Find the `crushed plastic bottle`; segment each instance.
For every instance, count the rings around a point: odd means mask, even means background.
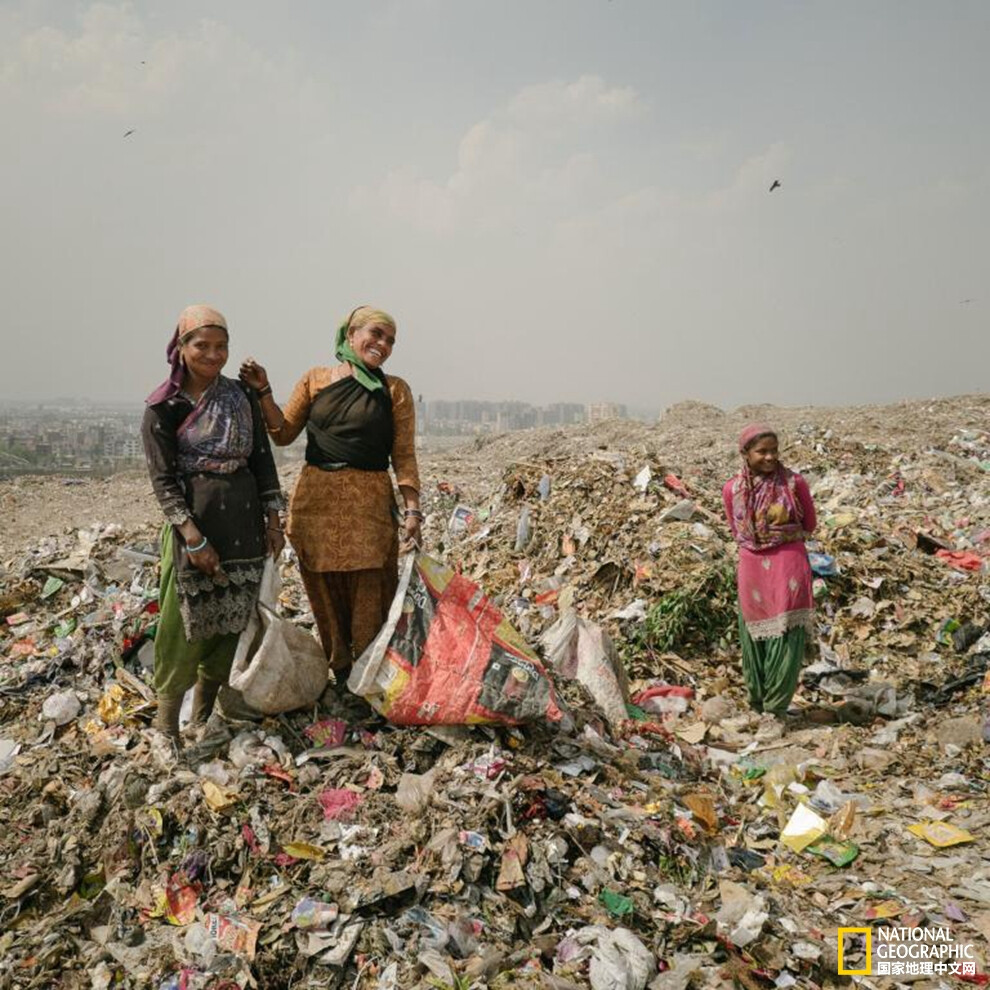
[[[523,505],[520,511],[516,532],[516,538],[514,549],[517,552],[524,550],[529,543],[531,537],[530,510],[528,505]]]
[[[304,897],[296,903],[291,915],[292,922],[299,928],[305,930],[327,930],[339,915],[339,909],[336,904],[328,903],[308,897]]]
[[[212,964],[217,954],[217,942],[200,922],[194,922],[187,930],[184,937],[184,948],[190,957],[208,969]]]

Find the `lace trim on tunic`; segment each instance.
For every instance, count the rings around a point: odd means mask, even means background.
[[[221,566],[228,579],[230,585],[239,587],[260,582],[264,567],[264,558],[253,560],[229,560],[221,562]],[[180,594],[188,596],[197,596],[201,594],[210,594],[222,591],[224,586],[216,582],[209,576],[195,569],[185,569],[179,574],[178,579]]]
[[[746,621],[746,628],[752,640],[763,640],[785,635],[792,628],[804,627],[809,633],[815,633],[814,609],[797,609],[766,619],[753,622]]]
[[[166,522],[178,528],[191,518],[187,505],[183,503],[163,509]]]
[[[227,633],[239,634],[246,628],[256,606],[259,583],[227,588],[224,596],[199,596],[195,598],[179,597],[179,607],[188,640],[200,640]]]
[[[287,511],[287,507],[288,503],[285,494],[280,490],[272,492],[266,492],[259,495],[263,509],[266,513],[273,510],[281,514]]]
[[[228,584],[219,585],[206,575],[196,570],[182,572],[177,578],[177,588],[180,611],[188,640],[197,640],[228,633],[240,633],[246,628],[257,602],[259,588],[264,568],[264,557],[256,560],[225,561],[221,564],[228,579]]]

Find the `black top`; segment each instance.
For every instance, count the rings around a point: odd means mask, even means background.
[[[383,388],[372,391],[365,388],[352,376],[341,379],[318,392],[311,405],[307,428],[306,460],[308,464],[326,470],[333,470],[343,466],[370,471],[388,471],[394,436],[391,395],[384,374],[373,372],[386,384]]]

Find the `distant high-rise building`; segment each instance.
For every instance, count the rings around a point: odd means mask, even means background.
[[[587,408],[587,418],[589,423],[595,423],[610,419],[623,419],[627,418],[627,413],[626,406],[622,404],[610,402],[597,403],[589,404]]]

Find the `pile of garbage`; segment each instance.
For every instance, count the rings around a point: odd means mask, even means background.
[[[685,410],[676,406],[655,429],[618,422],[610,429],[504,436],[439,466],[447,471],[433,495],[426,539],[503,604],[523,631],[537,636],[570,607],[606,626],[616,637],[644,645],[635,627],[665,619],[656,607],[665,597],[703,588],[710,636],[699,638],[697,622],[681,631],[670,621],[666,646],[676,641],[690,657],[708,658],[731,642],[735,620],[734,547],[722,515],[721,487],[739,466],[732,441],[743,421],[759,417],[782,423],[783,458],[808,479],[816,500],[820,527],[809,545],[827,655],[842,664],[936,679],[960,668],[990,620],[990,587],[985,579],[990,553],[990,461],[984,458],[990,434],[965,425],[985,419],[990,401],[977,399],[924,405],[890,407],[889,418],[898,435],[912,419],[919,424],[914,440],[883,444],[875,439],[877,410],[841,413],[806,410],[745,409],[730,417],[693,403],[683,404],[695,418],[687,427]],[[626,661],[637,664],[636,651],[626,651]]]
[[[157,601],[155,517],[112,524],[65,518],[59,532],[3,541],[0,582],[0,987],[349,988],[587,987],[608,990],[835,985],[839,928],[943,926],[976,947],[971,969],[911,973],[918,987],[986,981],[990,912],[988,753],[984,717],[990,656],[990,435],[982,431],[990,400],[974,398],[867,410],[744,410],[731,415],[696,405],[675,408],[657,425],[620,423],[509,436],[423,457],[428,551],[405,564],[406,604],[425,600],[418,576],[439,595],[450,586],[475,608],[486,594],[493,632],[476,669],[507,683],[538,703],[498,709],[477,692],[463,705],[446,689],[424,709],[398,705],[383,687],[400,613],[350,682],[372,705],[334,684],[310,710],[250,720],[229,692],[208,733],[178,754],[149,725],[155,709],[151,680]],[[796,700],[806,718],[784,733],[746,711],[734,642],[734,549],[720,516],[720,486],[735,468],[732,440],[743,418],[780,422],[786,460],[809,478],[822,521],[813,552],[820,637]],[[311,622],[290,553],[282,560],[282,612],[307,630]],[[56,480],[35,486],[41,519],[61,493]],[[845,944],[846,966],[862,966],[866,947],[854,937]],[[113,487],[100,489],[103,518],[113,518]]]

